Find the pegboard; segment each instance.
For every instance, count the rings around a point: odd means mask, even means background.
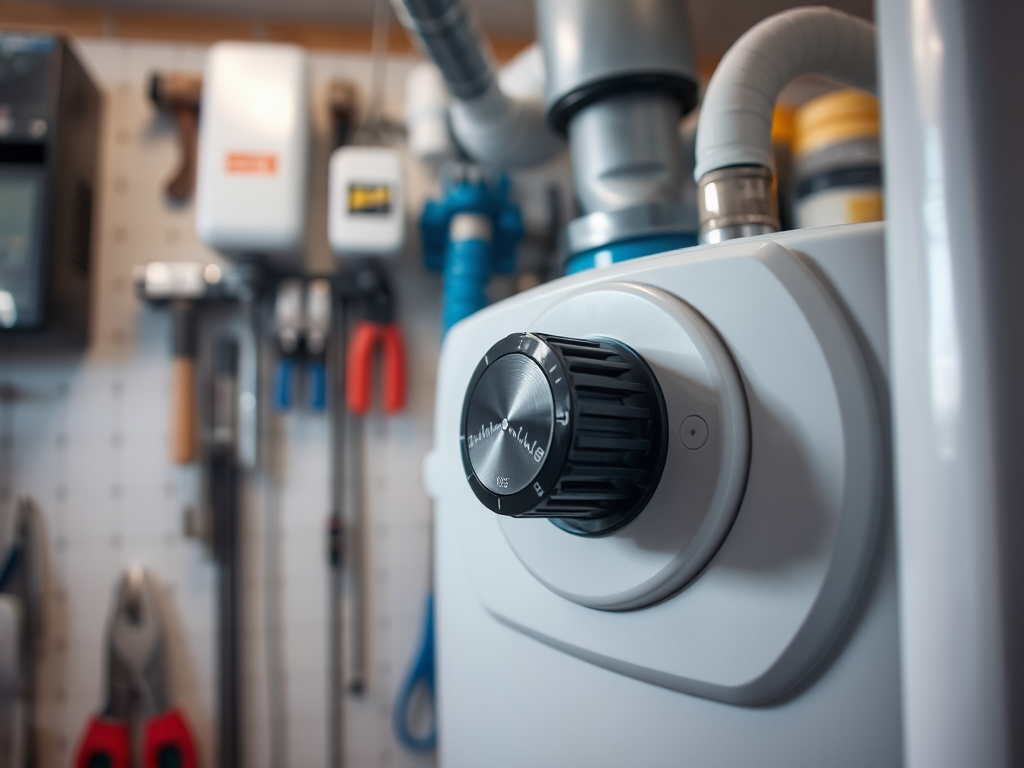
[[[184,512],[201,504],[199,469],[169,462],[170,316],[140,303],[132,288],[132,268],[152,260],[218,260],[195,236],[192,206],[170,206],[162,190],[178,159],[172,121],[157,115],[146,97],[146,81],[154,69],[201,70],[205,47],[85,38],[75,48],[104,94],[100,189],[95,222],[92,343],[86,352],[74,355],[3,352],[0,365],[0,523],[8,524],[18,495],[33,497],[46,525],[47,576],[45,630],[37,706],[42,766],[68,766],[88,715],[101,706],[105,625],[115,582],[127,565],[140,563],[157,575],[169,625],[172,696],[184,709],[198,739],[203,766],[215,766],[216,568],[203,544],[184,535]],[[243,500],[244,764],[256,768],[272,765],[271,734],[279,734],[277,760],[294,768],[327,765],[328,725],[327,627],[329,571],[325,554],[331,471],[328,417],[296,410],[265,422],[262,436],[273,458],[270,470],[247,479]],[[408,352],[409,400],[405,413],[396,417],[368,416],[362,431],[366,518],[364,567],[369,586],[368,687],[364,695],[347,697],[344,714],[345,766],[432,766],[434,755],[409,755],[393,741],[390,709],[421,632],[423,601],[428,584],[430,512],[419,469],[431,443],[434,384],[440,340],[440,280],[422,270],[413,220],[435,181],[406,157],[411,242],[392,270]],[[311,160],[308,265],[316,273],[334,268],[326,237],[326,178],[330,131],[325,99],[328,80],[339,76],[356,81],[365,93],[371,67],[367,55],[311,54],[310,69],[315,139]],[[542,187],[550,183],[569,184],[566,159],[518,179],[528,223],[544,216]],[[388,61],[385,113],[400,118],[404,78],[415,59],[394,57]],[[206,335],[239,322],[229,310],[203,319]],[[277,627],[279,645],[266,648],[269,622]],[[495,298],[511,291],[511,280],[495,287]]]

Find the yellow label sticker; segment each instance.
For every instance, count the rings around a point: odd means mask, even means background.
[[[371,214],[386,214],[391,212],[392,202],[391,185],[367,183],[354,183],[349,185],[348,196],[348,213]]]

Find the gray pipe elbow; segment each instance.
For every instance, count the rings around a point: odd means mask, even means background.
[[[440,71],[454,99],[451,109],[453,131],[460,145],[473,159],[484,164],[506,168],[536,165],[553,157],[564,145],[548,126],[541,98],[510,97],[501,87],[490,48],[476,30],[462,0],[391,0],[396,13]]]
[[[827,7],[808,7],[782,12],[763,21],[749,30],[727,52],[710,81],[701,110],[697,139],[695,181],[713,170],[738,165],[772,166],[770,137],[772,116],[776,100],[783,87],[795,77],[806,74],[820,74],[855,88],[875,92],[877,83],[875,33],[872,23]]]
[[[710,242],[775,231],[779,228],[771,196],[771,129],[774,106],[781,89],[795,77],[806,74],[820,74],[850,86],[873,92],[876,88],[876,51],[874,26],[866,21],[827,7],[808,7],[782,12],[759,23],[742,36],[726,54],[708,85],[698,124],[694,177],[698,182],[701,241]]]

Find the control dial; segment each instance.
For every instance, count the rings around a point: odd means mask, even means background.
[[[547,517],[564,530],[581,535],[606,535],[624,526],[638,515],[654,493],[665,465],[668,429],[665,401],[653,371],[636,352],[615,340],[579,340],[532,333],[512,334],[493,346],[481,360],[469,384],[463,408],[460,442],[466,476],[477,497],[495,513],[518,517]]]

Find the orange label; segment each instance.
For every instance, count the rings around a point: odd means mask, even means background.
[[[276,154],[270,153],[252,153],[234,152],[228,154],[226,158],[226,173],[230,175],[276,175],[278,168],[278,158]]]

